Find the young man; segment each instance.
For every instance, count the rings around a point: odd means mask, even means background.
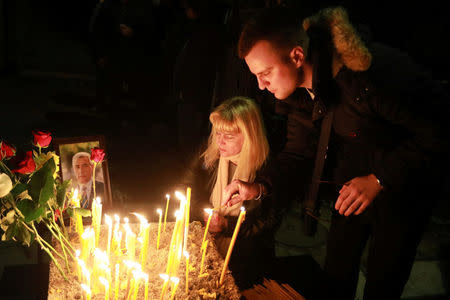
[[[290,10],[272,9],[250,19],[243,29],[239,43],[239,56],[244,59],[250,70],[256,77],[260,89],[266,89],[278,99],[288,104],[288,134],[283,159],[279,160],[279,172],[268,175],[273,182],[287,180],[292,172],[300,173],[298,185],[294,187],[304,194],[304,200],[311,205],[317,197],[313,190],[330,183],[336,186],[334,212],[328,238],[325,271],[330,281],[328,290],[335,299],[354,299],[361,257],[366,244],[370,238],[364,299],[399,299],[410,273],[419,241],[429,217],[442,170],[438,166],[447,157],[450,141],[444,121],[449,111],[447,104],[449,96],[405,54],[380,44],[365,42],[350,23],[345,9],[339,7],[325,9],[303,21]],[[254,198],[262,185],[235,181],[224,189],[224,203],[231,205],[237,202]],[[278,188],[274,186],[264,186],[264,191]],[[330,127],[328,136],[326,126]]]

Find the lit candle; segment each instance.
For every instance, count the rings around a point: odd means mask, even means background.
[[[128,222],[125,223],[126,239],[126,247],[128,259],[129,260],[134,262],[135,256],[136,236],[129,226]]]
[[[205,241],[206,237],[209,227],[213,212],[213,209],[204,209],[205,212],[209,214],[203,238],[201,246],[202,245],[203,245]]]
[[[160,296],[160,300],[162,300],[166,291],[169,280],[169,275],[167,274],[160,274],[160,276],[164,281],[161,294]]]
[[[102,277],[99,277],[99,280],[104,286],[105,300],[109,300],[109,282],[106,278]]]
[[[144,273],[143,272],[142,276],[145,283],[144,298],[145,296],[144,300],[148,300],[149,286],[149,278],[148,274]]]
[[[186,277],[185,288],[185,292],[188,293],[188,285],[189,269],[189,253],[185,251],[184,254],[184,255],[186,258]]]
[[[142,220],[141,218],[142,234],[142,244],[141,251],[140,255],[142,268],[146,267],[145,266],[146,261],[148,253],[149,235],[150,225],[146,219],[144,217]]]
[[[204,262],[205,258],[208,245],[208,240],[206,240],[204,244],[202,246],[203,250],[201,262],[199,276],[203,274],[203,270]]]
[[[98,247],[100,231],[100,227],[102,214],[102,206],[100,197],[96,197],[95,201],[93,201],[92,208],[92,214],[93,212],[92,220],[95,233],[95,247]],[[95,212],[95,217],[94,214],[94,210]]]
[[[80,214],[76,213],[75,214],[76,230],[79,235],[81,242],[81,236],[83,233],[83,228],[82,217]],[[72,203],[74,206],[75,207],[79,208],[80,206],[80,197],[79,199],[78,189],[75,189],[72,199]]]
[[[87,268],[84,262],[85,261],[81,261],[81,264],[80,264],[85,281],[85,283],[89,288],[90,286],[90,280],[91,274],[89,270]]]
[[[90,287],[85,284],[81,284],[82,289],[85,291],[86,296],[86,300],[90,300],[91,298],[91,292]]]
[[[93,248],[92,242],[94,241],[94,230],[93,232],[92,228],[89,227],[83,232],[82,237],[82,244],[81,259],[85,261],[87,260],[89,254]]]
[[[159,248],[160,236],[161,228],[162,212],[162,210],[161,209],[157,209],[157,212],[159,215],[158,231],[157,240],[157,251]]]
[[[164,226],[163,230],[165,233],[166,227],[167,212],[168,210],[170,198],[170,195],[168,194],[166,194],[166,206],[164,220]]]
[[[122,254],[121,244],[122,238],[122,232],[120,231],[116,232],[115,232],[114,236],[115,240],[115,243],[113,243],[115,246],[114,251],[115,255],[119,256],[119,258]]]
[[[174,249],[177,237],[178,228],[181,223],[179,222],[181,214],[179,210],[178,210],[175,212],[176,220],[172,234],[170,245],[169,244],[168,262],[167,266],[166,271],[167,274],[171,274],[169,272],[171,269],[173,261],[174,253],[175,249]]]
[[[223,284],[225,271],[229,262],[234,245],[235,242],[241,225],[244,219],[245,215],[245,208],[241,206],[241,211],[239,215],[233,235],[230,243],[222,270],[219,282],[219,286]]]
[[[81,264],[80,266],[81,259],[79,258],[80,256],[80,250],[77,249],[75,252],[75,253],[77,264],[78,281],[81,282]]]
[[[134,287],[133,300],[135,300],[137,299],[137,295],[139,287],[139,282],[140,284],[141,275],[140,277],[141,272],[137,270],[135,270],[131,273],[133,273],[134,285]]]
[[[191,189],[189,186],[187,189],[186,196],[185,213],[185,227],[184,236],[183,247],[183,251],[186,251],[187,249],[187,242],[189,227],[189,219],[190,207]]]
[[[119,264],[116,264],[115,267],[115,300],[118,300],[119,286],[119,274],[120,276]]]
[[[106,214],[105,215],[105,223],[106,223],[108,227],[108,231],[107,248],[107,252],[106,252],[108,257],[110,257],[111,247],[112,229],[112,220],[110,216]]]
[[[177,289],[179,282],[179,278],[177,277],[171,277],[170,279],[174,285],[172,289],[172,292],[170,300],[173,300],[175,296],[175,293]]]

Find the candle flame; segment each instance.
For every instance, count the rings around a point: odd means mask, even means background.
[[[177,219],[181,218],[181,214],[182,214],[180,210],[176,210],[175,212],[175,216]]]
[[[80,265],[82,269],[83,275],[87,278],[88,282],[90,279],[90,275],[91,275],[89,270],[87,269],[85,264],[80,263]],[[81,262],[83,262],[82,260]]]
[[[167,274],[159,274],[160,277],[165,281],[169,280],[169,275]]]
[[[182,200],[186,201],[186,199],[185,195],[178,191],[175,192],[176,197],[180,200]]]
[[[243,206],[241,206],[240,210],[243,211],[245,211],[245,207]]]
[[[90,287],[85,284],[81,284],[82,289],[88,294],[90,295],[91,294],[91,290]]]
[[[133,214],[139,219],[141,224],[147,224],[148,222],[146,218],[142,215],[137,213],[131,213]]]
[[[90,227],[88,227],[83,233],[81,237],[83,238],[81,239],[86,239],[90,238],[93,234],[94,236],[94,232],[92,228]]]
[[[120,223],[120,217],[116,214],[114,214],[114,218],[116,222],[116,223]]]
[[[189,259],[189,253],[187,251],[183,251],[184,256],[188,259]]]
[[[165,195],[167,199],[170,199],[170,195],[168,194]]]
[[[159,215],[162,215],[162,210],[160,209],[158,209],[156,210]]]
[[[112,226],[112,221],[111,217],[107,214],[105,214],[105,222],[108,226]]]
[[[170,279],[174,284],[178,284],[179,282],[179,278],[177,277],[170,277]]]
[[[106,289],[109,287],[109,283],[107,279],[103,277],[99,276],[101,277],[98,278],[100,282],[104,285]]]
[[[98,195],[95,200],[95,201],[97,205],[101,205],[101,199]]]
[[[204,211],[210,215],[213,213],[213,209],[209,208],[205,208]]]
[[[76,257],[78,258],[80,255],[81,252],[78,248],[75,252]]]

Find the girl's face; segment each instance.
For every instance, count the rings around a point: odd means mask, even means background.
[[[244,141],[244,135],[240,132],[217,131],[215,135],[216,142],[218,146],[221,157],[226,157],[233,156],[241,152]]]

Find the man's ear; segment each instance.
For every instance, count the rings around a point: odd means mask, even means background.
[[[298,68],[303,65],[304,59],[304,53],[303,48],[299,46],[295,46],[291,51],[290,54],[290,58],[291,60],[296,66]]]

